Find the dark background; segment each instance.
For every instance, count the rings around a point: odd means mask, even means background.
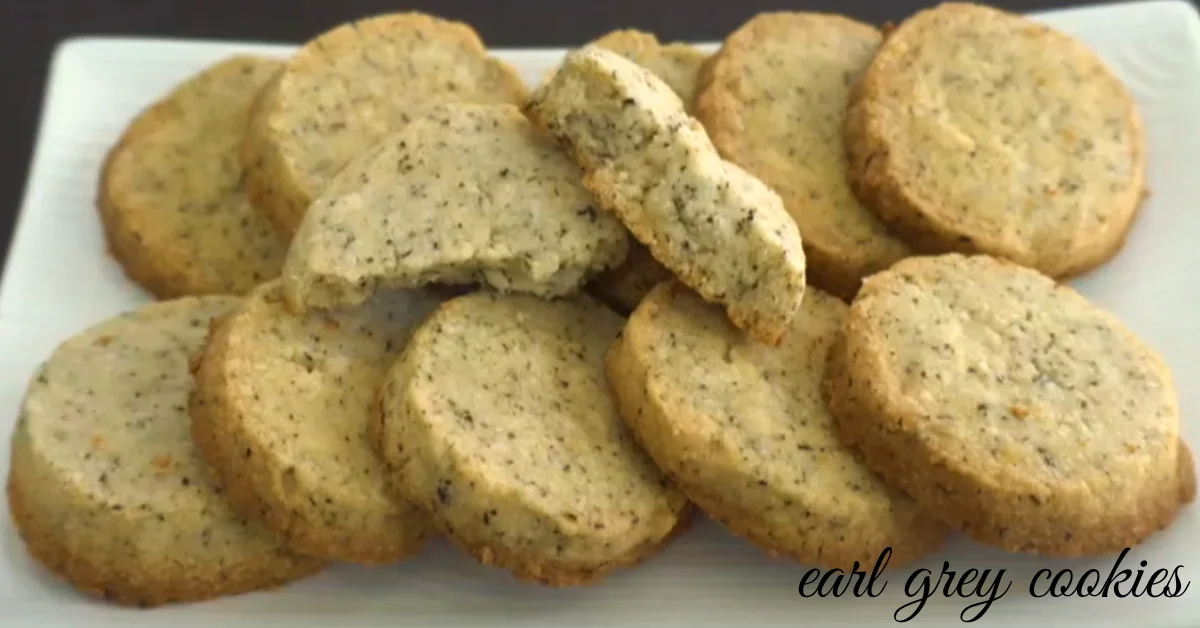
[[[300,42],[347,20],[371,14],[412,9],[472,23],[489,46],[574,46],[617,27],[635,27],[654,32],[664,39],[718,40],[758,11],[783,9],[839,12],[872,23],[899,20],[918,9],[935,3],[929,0],[627,0],[278,0],[0,0],[0,111],[0,260],[4,259],[25,182],[50,56],[56,43],[73,36],[103,34]],[[993,5],[1019,12],[1082,4],[1079,0],[992,0]]]

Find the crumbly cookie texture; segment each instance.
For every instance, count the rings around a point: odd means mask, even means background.
[[[489,104],[521,104],[528,92],[514,68],[488,55],[483,43],[470,25],[410,12],[383,15],[348,23],[331,30],[310,41],[292,56],[277,83],[266,94],[246,132],[241,152],[250,199],[290,238],[310,205],[342,166],[381,138],[403,126],[429,106],[451,102],[471,102]]]
[[[1170,524],[1195,491],[1189,454],[1180,452],[1178,401],[1170,372],[1160,357],[1117,320],[1073,291],[1030,269],[989,257],[950,255],[907,259],[868,279],[852,305],[831,355],[825,390],[844,441],[860,447],[868,464],[890,483],[913,496],[922,508],[976,539],[1012,551],[1061,556],[1101,554],[1134,545]]]
[[[613,212],[648,250],[680,279],[706,299],[723,304],[734,323],[765,343],[778,344],[799,307],[805,288],[805,260],[799,231],[776,193],[737,166],[721,159],[699,123],[687,115],[678,96],[655,75],[618,54],[593,45],[569,53],[553,79],[538,89],[525,107],[526,113],[558,139],[586,172],[585,183],[603,207]]]
[[[869,470],[855,451],[842,445],[819,391],[829,349],[848,306],[831,296],[811,287],[783,345],[773,348],[749,341],[715,307],[675,282],[658,286],[642,301],[607,356],[607,372],[619,411],[654,460],[692,501],[727,527],[773,553],[832,568],[850,569],[856,563],[871,564],[885,548],[892,548],[891,566],[911,562],[938,547],[948,531],[944,525],[922,513],[910,498],[888,487]]]
[[[946,3],[914,15],[890,33],[853,94],[844,127],[852,184],[858,196],[916,249],[926,253],[983,253],[1008,259],[1058,278],[1073,276],[1103,263],[1120,249],[1145,193],[1146,150],[1142,125],[1131,93],[1085,44],[1023,17],[972,4]]]
[[[14,524],[34,559],[81,591],[124,605],[149,606],[198,601],[278,586],[317,572],[324,563],[287,552],[269,531],[236,515],[211,481],[190,437],[186,403],[190,382],[188,358],[202,347],[210,321],[229,312],[238,302],[233,296],[204,296],[155,303],[105,321],[66,340],[36,371],[24,398],[13,435],[7,497]]]
[[[517,577],[558,587],[594,582],[616,568],[640,562],[658,550],[687,516],[687,503],[637,445],[613,407],[603,372],[604,353],[621,329],[623,318],[585,297],[547,302],[530,296],[481,292],[449,301],[423,323],[389,374],[383,389],[377,442],[398,493],[427,510],[447,536],[481,562],[511,570]]]
[[[661,43],[653,34],[631,29],[624,29],[611,32],[593,41],[593,45],[615,52],[651,71],[672,89],[690,112],[695,97],[700,70],[708,55],[691,45],[682,43]],[[599,276],[590,286],[590,291],[620,311],[631,312],[648,292],[659,283],[673,278],[671,272],[654,258],[644,246],[634,240],[631,244],[629,256],[623,264]]]
[[[851,90],[875,55],[883,37],[876,28],[837,15],[795,12],[768,12],[757,15],[726,38],[719,52],[706,64],[696,102],[696,115],[723,156],[752,173],[777,192],[802,233],[810,283],[849,301],[857,291],[863,278],[910,254],[910,248],[854,196],[848,182],[846,151],[841,128]]]
[[[295,551],[332,561],[372,564],[392,563],[407,557],[422,547],[433,530],[423,512],[392,495],[370,437],[369,427],[377,411],[376,394],[386,370],[405,343],[412,325],[433,308],[434,300],[418,293],[394,292],[355,309],[294,316],[287,309],[278,280],[257,288],[235,310],[215,324],[211,337],[194,366],[195,387],[190,403],[195,441],[233,505],[241,514],[261,521]]]
[[[266,218],[253,209],[247,199],[237,150],[253,103],[260,92],[283,67],[282,61],[263,57],[238,55],[224,60],[193,76],[135,118],[108,155],[101,176],[97,205],[111,252],[132,279],[159,298],[198,295],[244,294],[257,284],[278,276],[288,247]]]
[[[513,106],[454,104],[434,108],[347,166],[312,206],[293,242],[283,272],[286,295],[296,311],[359,304],[379,289],[420,286],[434,282],[455,284],[483,283],[503,291],[527,292],[548,298],[575,292],[588,278],[625,260],[629,238],[617,218],[597,209],[576,165]]]

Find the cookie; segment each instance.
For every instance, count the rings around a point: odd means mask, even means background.
[[[449,301],[421,324],[382,387],[377,442],[396,489],[406,499],[425,508],[449,538],[481,562],[510,570],[520,578],[558,587],[595,582],[614,569],[642,561],[658,550],[686,517],[687,503],[635,443],[613,407],[602,370],[605,351],[621,330],[623,318],[585,297],[547,302],[530,296],[479,292]]]
[[[850,570],[854,563],[870,564],[889,546],[893,551],[890,565],[905,564],[934,550],[946,536],[946,526],[922,513],[910,498],[889,487],[866,468],[857,452],[842,446],[820,392],[829,347],[837,333],[848,306],[818,289],[810,288],[783,345],[774,348],[753,342],[729,323],[719,310],[676,282],[661,284],[642,301],[607,356],[607,373],[619,411],[648,453],[691,501],[733,531],[771,552],[806,563]]]
[[[285,293],[295,311],[360,304],[378,289],[422,286],[433,282],[455,284],[484,283],[502,291],[521,291],[552,298],[574,292],[590,277],[621,262],[627,254],[628,236],[618,219],[596,209],[576,165],[521,114],[520,109],[510,105],[450,104],[433,108],[350,164],[332,181],[307,214],[290,248],[283,272]]]
[[[136,117],[108,155],[103,168],[97,202],[110,251],[132,279],[159,298],[198,295],[245,294],[257,284],[278,277],[288,245],[265,218],[248,203],[237,151],[252,105],[261,90],[282,67],[281,61],[262,57],[238,55],[222,61],[192,77]]]
[[[334,561],[367,564],[393,563],[416,552],[433,529],[419,510],[393,496],[369,435],[368,425],[377,413],[375,395],[387,368],[403,346],[412,324],[432,308],[432,300],[419,294],[394,292],[353,310],[294,316],[287,309],[278,280],[255,289],[238,308],[215,324],[211,337],[194,367],[195,389],[190,402],[195,441],[236,510],[265,524],[298,553]]]
[[[846,115],[844,128],[853,190],[869,207],[917,250],[927,253],[983,253],[1017,262],[1055,278],[1070,277],[1102,264],[1120,249],[1145,193],[1146,150],[1142,125],[1133,98],[1118,78],[1082,43],[1029,19],[978,5],[949,3],[916,14],[892,31],[863,76]]]
[[[584,183],[603,207],[615,214],[656,259],[705,299],[723,304],[733,322],[767,344],[779,343],[801,303],[805,285],[805,261],[800,234],[776,193],[737,166],[721,159],[699,123],[687,115],[679,98],[658,77],[616,53],[592,45],[568,54],[552,80],[538,89],[525,107],[526,113],[558,139],[586,172]]]
[[[907,259],[868,279],[852,304],[830,358],[824,390],[844,441],[860,447],[868,464],[888,482],[913,496],[922,508],[977,540],[1012,551],[1058,556],[1099,555],[1135,545],[1172,522],[1194,492],[1190,455],[1180,447],[1178,399],[1168,366],[1127,327],[1071,289],[1031,269],[987,256],[948,255]]]
[[[706,67],[695,111],[722,156],[747,170],[777,192],[802,233],[810,284],[849,301],[866,277],[911,254],[907,245],[854,196],[848,182],[846,151],[841,129],[851,89],[871,61],[883,38],[876,28],[837,15],[795,12],[762,12],[730,35]]]
[[[316,573],[324,563],[287,552],[269,531],[236,515],[211,482],[190,438],[186,405],[190,382],[188,358],[202,347],[210,320],[231,310],[238,300],[227,296],[204,296],[154,303],[103,322],[64,341],[37,370],[26,392],[12,437],[7,497],[15,526],[33,558],[81,591],[123,605],[151,606],[198,601],[273,587]]]
[[[414,12],[381,15],[341,25],[308,42],[291,57],[277,83],[267,92],[246,133],[241,152],[250,198],[288,237],[295,232],[306,210],[339,169],[388,133],[397,130],[430,105],[451,102],[503,103],[518,104],[526,98],[526,87],[513,67],[487,55],[483,42],[469,25]]]
[[[693,46],[682,43],[660,43],[653,34],[631,29],[625,29],[611,32],[595,40],[592,44],[617,53],[651,71],[672,89],[689,111],[694,100],[700,68],[709,56]],[[650,254],[646,248],[635,240],[631,243],[630,252],[626,262],[598,277],[590,286],[590,291],[618,310],[627,313],[633,310],[650,289],[659,283],[673,278],[672,274]]]

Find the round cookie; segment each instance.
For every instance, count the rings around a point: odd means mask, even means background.
[[[695,112],[723,157],[741,166],[779,192],[803,237],[810,283],[845,300],[853,298],[863,278],[910,254],[910,249],[855,197],[848,183],[846,151],[840,131],[852,87],[873,58],[883,38],[877,29],[838,15],[794,12],[760,13],[726,38],[719,52],[706,64]]]
[[[256,285],[279,275],[288,244],[247,200],[237,151],[255,98],[283,67],[281,60],[238,55],[215,64],[178,86],[166,97],[137,116],[108,155],[101,176],[97,202],[110,250],[128,276],[159,298],[213,294],[244,294]]]
[[[922,513],[910,498],[889,487],[868,470],[856,452],[841,445],[820,391],[828,351],[848,306],[828,294],[811,288],[782,346],[772,348],[752,341],[730,324],[722,312],[676,282],[659,285],[642,301],[607,356],[607,370],[618,409],[649,454],[694,504],[734,531],[770,551],[807,563],[848,570],[856,563],[869,565],[889,546],[892,550],[891,565],[908,563],[937,548],[947,534],[946,526]]]
[[[316,573],[324,563],[289,553],[268,530],[235,514],[212,483],[191,439],[186,404],[191,382],[187,362],[202,346],[211,320],[230,311],[238,301],[233,297],[207,296],[155,303],[105,321],[68,339],[39,367],[29,385],[13,433],[7,497],[14,524],[34,559],[81,591],[124,605],[150,606],[197,601],[273,587]]]
[[[844,125],[852,188],[868,206],[916,249],[927,253],[983,253],[1017,262],[1055,278],[1069,277],[1100,265],[1120,249],[1145,193],[1146,153],[1142,126],[1131,93],[1087,46],[1026,18],[978,5],[949,3],[915,14],[890,33],[856,89]]]
[[[689,111],[694,101],[700,70],[708,55],[693,46],[682,43],[661,44],[653,34],[631,29],[624,29],[611,32],[595,40],[591,44],[617,53],[649,70],[670,87],[679,97]],[[600,275],[589,287],[591,292],[620,311],[630,312],[654,286],[673,277],[670,271],[655,259],[643,245],[634,240],[630,244],[630,252],[624,263]]]
[[[286,296],[295,311],[355,305],[381,289],[421,287],[432,282],[455,284],[484,283],[502,291],[521,291],[549,298],[575,292],[590,277],[623,261],[628,251],[628,235],[616,217],[597,209],[578,168],[555,144],[528,121],[516,106],[455,103],[433,107],[360,157],[351,161],[331,182],[309,210],[293,240],[282,274]]]
[[[278,534],[293,551],[327,560],[364,564],[381,564],[399,561],[421,548],[433,529],[422,512],[392,495],[368,430],[377,412],[376,392],[394,356],[401,350],[413,324],[432,308],[433,300],[418,293],[393,292],[353,310],[317,313],[301,318],[288,312],[278,280],[255,289],[236,310],[219,321],[194,369],[195,389],[191,398],[192,434],[236,510],[259,520]]]
[[[831,355],[824,388],[843,440],[861,448],[868,464],[888,482],[911,495],[925,510],[980,541],[1013,551],[1059,556],[1103,554],[1131,546],[1169,525],[1195,492],[1189,453],[1180,448],[1178,399],[1167,364],[1120,322],[1070,289],[1031,269],[984,256],[948,255],[907,259],[868,279],[852,305]]]
[[[447,102],[474,102],[488,104],[519,104],[526,98],[526,87],[516,71],[507,64],[488,56],[482,41],[469,25],[413,12],[381,15],[341,25],[304,44],[289,60],[282,75],[266,94],[246,132],[241,152],[251,203],[267,214],[281,231],[291,237],[309,206],[338,170],[389,132],[396,130],[427,106]]]
[[[402,496],[427,509],[445,534],[479,561],[511,570],[517,577],[554,586],[579,585],[595,581],[616,568],[635,564],[656,552],[687,517],[687,503],[635,443],[613,407],[603,372],[604,353],[620,331],[624,319],[588,299],[546,301],[528,296],[480,292],[448,301],[422,324],[388,375],[383,388],[377,445],[388,464],[394,487]]]

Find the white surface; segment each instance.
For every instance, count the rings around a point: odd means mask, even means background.
[[[441,544],[414,560],[392,568],[339,567],[285,589],[194,605],[142,611],[120,609],[85,599],[29,561],[5,511],[0,524],[0,625],[184,626],[331,625],[448,626],[489,625],[535,626],[728,625],[829,626],[894,625],[893,611],[910,600],[903,589],[911,569],[889,571],[883,597],[800,598],[795,590],[807,566],[769,560],[754,548],[705,521],[643,567],[618,573],[596,587],[556,591],[517,583],[504,572],[479,566]],[[93,204],[101,158],[133,115],[187,75],[236,50],[286,54],[288,47],[206,42],[88,38],[69,41],[56,52],[29,182],[0,295],[0,433],[9,433],[30,371],[67,335],[148,299],[106,254]],[[1179,384],[1187,438],[1200,447],[1200,295],[1193,273],[1200,264],[1200,175],[1200,19],[1184,2],[1149,2],[1043,14],[1044,20],[1091,43],[1134,89],[1149,131],[1151,196],[1123,252],[1110,264],[1077,282],[1086,294],[1115,312],[1168,358]],[[1025,592],[1033,573],[1043,567],[1099,568],[1106,576],[1114,560],[1053,561],[1006,555],[959,540],[922,564],[937,572],[946,559],[954,570],[1004,568],[1013,588],[977,623],[1001,626],[1020,616],[1048,624],[1085,623],[1091,626],[1200,625],[1200,581],[1178,599],[1034,599]],[[1181,565],[1184,580],[1200,579],[1200,519],[1191,507],[1172,528],[1129,554],[1125,567],[1146,559],[1150,570]],[[532,84],[561,57],[562,50],[499,50],[495,53],[517,64]],[[974,601],[940,596],[932,597],[912,625],[960,625],[959,612]],[[7,473],[9,450],[0,447],[0,470]]]

